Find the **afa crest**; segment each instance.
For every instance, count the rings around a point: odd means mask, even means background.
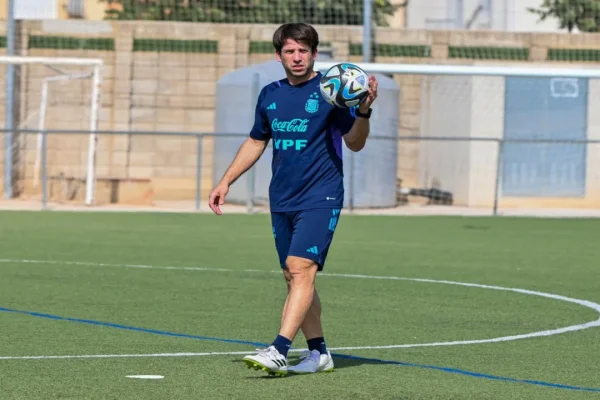
[[[309,113],[314,113],[318,111],[319,107],[319,95],[316,91],[310,95],[310,96],[305,105],[305,110]]]

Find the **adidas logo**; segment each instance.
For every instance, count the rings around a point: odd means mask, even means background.
[[[284,359],[274,359],[276,360],[272,360],[275,364],[281,368],[282,367],[287,366],[287,361]]]
[[[276,103],[274,102],[270,104],[267,108],[267,110],[276,110]]]
[[[318,248],[315,246],[312,247],[308,249],[307,248],[307,252],[318,255],[319,254],[318,252]]]

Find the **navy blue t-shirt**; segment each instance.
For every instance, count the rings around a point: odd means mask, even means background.
[[[270,208],[272,212],[296,211],[319,208],[342,208],[344,196],[342,153],[342,136],[349,132],[355,120],[354,109],[339,108],[329,104],[322,97],[319,91],[320,73],[315,77],[298,85],[292,85],[285,79],[273,82],[264,87],[259,94],[254,125],[249,136],[258,140],[273,140],[272,178],[269,190]]]

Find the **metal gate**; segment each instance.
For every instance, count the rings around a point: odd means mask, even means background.
[[[587,136],[588,79],[564,78],[536,78],[510,77],[505,80],[505,114],[504,139],[553,140],[585,140]],[[582,143],[517,143],[505,142],[504,149],[502,171],[502,195],[507,196],[552,197],[572,197],[583,196],[585,192],[586,166],[586,145]]]

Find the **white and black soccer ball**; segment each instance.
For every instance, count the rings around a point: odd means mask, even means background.
[[[349,108],[359,105],[368,95],[368,87],[369,77],[362,69],[355,65],[350,63],[341,63],[333,66],[324,73],[320,81],[320,91],[323,98],[329,103],[340,108]]]

